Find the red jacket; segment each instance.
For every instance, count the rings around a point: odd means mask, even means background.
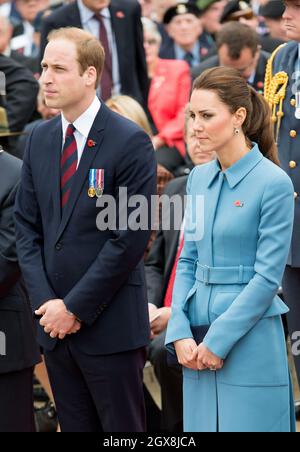
[[[184,61],[159,59],[155,74],[151,82],[148,100],[148,107],[158,132],[159,137],[162,138],[168,147],[176,146],[182,155],[185,155],[184,132],[184,109],[189,100],[191,89],[191,79],[189,65]]]

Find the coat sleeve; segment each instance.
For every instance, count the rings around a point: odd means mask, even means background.
[[[198,255],[195,241],[192,240],[188,230],[187,224],[185,224],[184,239],[184,245],[178,264],[177,268],[172,300],[172,312],[171,317],[168,323],[166,338],[165,342],[168,349],[174,352],[173,342],[187,338],[193,338],[186,308],[186,302],[194,289],[195,283],[195,273],[194,271],[195,265]],[[196,169],[196,167],[190,174],[187,185],[187,192],[188,198],[191,194],[192,179]],[[188,201],[185,217],[185,222],[189,215],[190,203]]]
[[[27,142],[23,164],[21,183],[17,194],[15,208],[17,248],[20,264],[30,297],[33,310],[35,310],[45,302],[49,300],[57,298],[47,278],[44,266],[43,251],[43,231],[40,210],[36,197],[34,184],[31,171],[30,158],[30,150],[32,138],[34,131],[33,131]]]
[[[13,208],[17,187],[17,183],[7,195],[5,200],[1,206],[0,217],[0,290],[10,279],[19,274],[19,269],[17,261],[17,256],[15,238],[15,229],[13,217]]]
[[[143,28],[141,20],[141,7],[138,1],[137,3],[136,1],[134,22],[135,26],[135,38],[136,60],[136,69],[141,92],[143,97],[143,105],[146,110],[147,108],[148,100],[149,82],[146,62],[144,46]]]
[[[255,275],[225,312],[213,322],[203,342],[213,353],[221,358],[225,359],[237,342],[247,334],[261,319],[271,305],[280,285],[287,260],[292,236],[294,204],[294,190],[292,184],[288,176],[284,175],[266,186],[261,205],[256,257],[254,267]]]

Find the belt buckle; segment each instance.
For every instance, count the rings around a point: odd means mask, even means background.
[[[210,279],[210,267],[206,265],[204,265],[203,268],[203,277],[204,283],[207,287],[209,285]]]

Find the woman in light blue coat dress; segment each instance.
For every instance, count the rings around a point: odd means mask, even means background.
[[[166,345],[178,358],[183,367],[184,381],[184,431],[225,432],[289,432],[295,430],[292,390],[289,375],[285,340],[281,316],[289,310],[277,295],[288,255],[293,224],[294,190],[289,177],[280,169],[273,135],[269,109],[263,98],[250,88],[234,69],[216,68],[207,71],[195,81],[190,103],[190,111],[192,126],[204,152],[214,150],[219,158],[215,161],[194,169],[189,178],[187,191],[189,196],[185,220],[184,246],[178,265],[173,295],[172,314],[167,330]],[[200,344],[193,339],[192,327],[206,325],[208,330]]]

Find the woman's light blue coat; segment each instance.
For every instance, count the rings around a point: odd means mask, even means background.
[[[172,350],[174,341],[192,337],[191,326],[209,324],[210,328],[203,343],[215,354],[225,360],[224,368],[217,372],[184,369],[184,431],[227,432],[285,432],[294,431],[295,423],[285,341],[281,316],[289,310],[276,294],[282,278],[289,251],[293,223],[294,201],[294,190],[290,179],[282,170],[264,157],[256,145],[251,151],[223,173],[217,161],[195,168],[189,178],[187,191],[190,196],[186,214],[185,243],[178,266],[172,302],[172,315],[167,329],[166,346]],[[206,267],[234,267],[223,276],[216,274],[216,269],[210,270]],[[196,206],[198,207],[198,224],[194,232],[191,227],[191,219],[195,218]],[[201,207],[204,199],[203,235],[201,238]],[[210,275],[218,280],[214,285],[210,280]]]

